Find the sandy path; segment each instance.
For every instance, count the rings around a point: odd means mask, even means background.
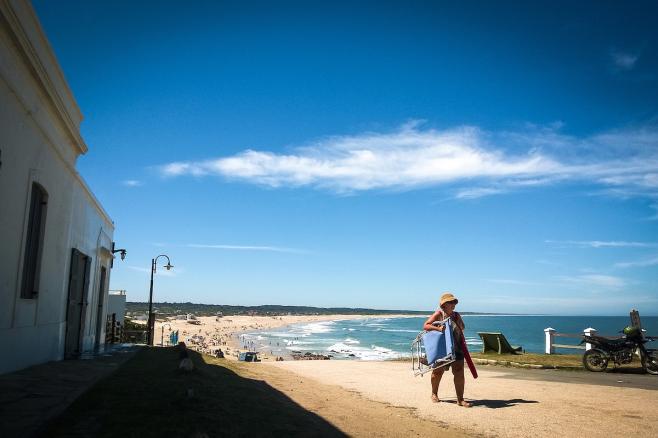
[[[307,410],[320,416],[348,436],[361,437],[424,437],[439,436],[443,438],[457,438],[469,435],[444,423],[418,417],[414,409],[392,405],[387,402],[373,401],[354,391],[339,386],[321,383],[315,379],[308,378],[278,367],[263,363],[244,363],[239,363],[241,375],[263,381],[282,393]],[[314,431],[309,431],[307,436],[318,436]],[[317,361],[304,361],[308,363]]]
[[[450,373],[445,374],[439,393],[441,399],[454,402],[434,404],[429,401],[429,376],[413,378],[408,364],[396,362],[332,361],[309,362],[296,361],[261,364],[266,367],[277,367],[326,385],[337,385],[349,390],[356,391],[371,400],[411,409],[420,416],[471,434],[504,437],[601,436],[658,436],[658,391],[608,386],[516,379],[514,373],[501,368],[482,368],[477,382],[467,375],[466,398],[477,401],[472,409],[457,407]]]

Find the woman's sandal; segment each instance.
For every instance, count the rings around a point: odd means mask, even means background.
[[[440,400],[436,394],[432,394],[431,398],[432,402],[436,403],[440,402]]]
[[[464,400],[463,400],[457,403],[459,404],[457,405],[468,408],[472,407],[472,404]]]

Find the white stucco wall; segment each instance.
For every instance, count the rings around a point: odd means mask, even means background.
[[[88,303],[85,319],[83,346],[87,350],[94,347],[99,294],[103,292],[106,303],[110,272],[111,248],[114,225],[74,168],[77,157],[87,149],[78,132],[81,116],[29,3],[17,1],[0,1],[0,159],[0,277],[0,350],[5,352],[0,358],[0,373],[63,357],[69,268],[71,249],[76,248],[92,258]],[[20,285],[32,181],[40,184],[49,192],[40,273],[39,296],[34,299],[20,299]],[[98,278],[101,266],[106,266],[107,272],[104,291],[99,291]]]
[[[107,311],[107,315],[116,314],[116,321],[121,323],[123,325],[125,317],[126,301],[126,294],[110,294],[109,297]]]

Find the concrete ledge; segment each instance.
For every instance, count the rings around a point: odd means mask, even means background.
[[[143,347],[121,344],[114,349],[89,359],[67,360],[47,363],[30,367],[16,372],[0,375],[0,437],[32,437],[43,436],[42,429],[48,422],[59,415],[81,395],[101,379],[111,374]]]

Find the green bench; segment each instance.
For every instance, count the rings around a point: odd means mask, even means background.
[[[506,338],[502,333],[486,332],[478,332],[483,344],[482,353],[493,352],[499,354],[521,354],[523,351],[522,346],[514,346],[510,345]]]

